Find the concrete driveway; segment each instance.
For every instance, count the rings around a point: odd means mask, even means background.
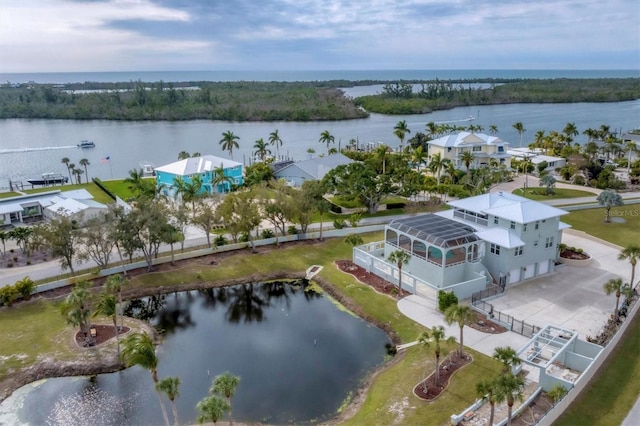
[[[551,324],[577,331],[581,339],[598,334],[615,308],[615,296],[604,294],[603,284],[611,278],[622,278],[626,283],[630,278],[631,267],[628,262],[616,260],[621,248],[573,230],[564,231],[563,242],[571,246],[582,248],[593,257],[591,265],[582,267],[562,265],[553,274],[525,281],[508,287],[504,294],[488,301],[494,305],[494,309],[510,315],[515,318],[540,327]]]

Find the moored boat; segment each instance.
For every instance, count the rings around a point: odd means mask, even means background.
[[[141,169],[144,176],[155,176],[155,165],[152,163],[148,161],[141,161],[139,164]]]
[[[68,177],[63,176],[62,174],[56,173],[42,173],[41,178],[27,179],[27,181],[32,185],[42,185],[46,186],[49,185],[64,184],[68,182]]]

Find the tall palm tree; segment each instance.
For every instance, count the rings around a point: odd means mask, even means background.
[[[72,175],[75,175],[75,165],[74,163],[70,163],[67,165],[70,178],[70,182],[71,184],[73,183],[73,179]]]
[[[421,169],[421,166],[426,163],[427,154],[424,150],[422,144],[414,149],[411,155],[411,160],[413,164],[418,166],[417,167],[418,171],[422,170]]]
[[[79,160],[79,165],[84,167],[85,173],[86,177],[87,175],[86,181],[89,182],[89,177],[87,167],[90,163],[88,159],[82,158],[84,159]]]
[[[170,401],[171,406],[174,419],[174,425],[178,426],[179,424],[177,408],[175,403],[175,399],[181,394],[179,392],[180,378],[176,376],[174,377],[168,377],[161,380],[157,383],[155,387],[157,392],[165,393]]]
[[[566,136],[569,143],[573,141],[574,137],[578,135],[579,133],[575,124],[575,123],[570,122],[565,125],[563,132]]]
[[[463,163],[468,173],[470,169],[470,165],[474,162],[475,158],[472,152],[470,151],[465,150],[460,157],[460,159]]]
[[[445,320],[448,325],[450,325],[455,322],[457,322],[459,326],[460,330],[459,347],[459,355],[461,358],[464,357],[463,345],[463,331],[464,325],[468,322],[472,321],[475,317],[475,315],[471,308],[467,305],[453,304],[446,309],[445,314]]]
[[[432,121],[433,122],[429,122],[425,125],[427,132],[427,136],[429,139],[433,139],[440,134],[440,129],[436,123]]]
[[[94,340],[90,333],[91,324],[90,320],[91,310],[91,306],[90,293],[89,289],[91,285],[90,282],[84,280],[77,283],[60,308],[60,311],[68,324],[79,327],[84,337],[85,345],[89,346],[93,345]]]
[[[214,167],[213,172],[213,176],[211,184],[213,188],[219,188],[220,185],[222,185],[222,191],[226,192],[231,189],[231,185],[234,183],[234,179],[231,176],[225,175],[223,163],[218,167]]]
[[[395,250],[388,256],[388,262],[395,263],[398,268],[399,275],[398,284],[398,288],[401,292],[402,274],[402,269],[403,265],[408,263],[411,259],[411,254],[410,254],[404,250]]]
[[[179,152],[178,155],[178,160],[181,160],[186,159],[191,157],[191,154],[186,151],[182,150],[184,151]]]
[[[269,140],[270,144],[275,146],[276,148],[276,154],[278,160],[279,158],[279,147],[282,146],[283,142],[279,135],[278,130],[277,128],[275,131],[271,132],[269,136]]]
[[[489,131],[490,135],[494,135],[494,136],[498,133],[498,129],[497,125],[493,124],[489,126]]]
[[[79,169],[74,169],[73,172],[76,177],[76,182],[77,184],[81,184],[81,176],[83,172],[83,170]]]
[[[502,402],[506,401],[508,407],[507,420],[507,425],[511,426],[512,411],[515,401],[523,401],[523,393],[525,384],[524,379],[521,375],[516,375],[509,373],[498,377],[496,381],[496,402]]]
[[[69,167],[70,161],[71,160],[67,157],[63,157],[61,161],[61,163],[65,164],[66,168],[67,167],[69,175],[69,179],[71,182],[71,168]]]
[[[509,346],[504,347],[497,347],[494,349],[494,353],[493,357],[499,361],[503,364],[503,373],[508,374],[514,366],[521,364],[521,359],[517,355],[516,350]]]
[[[267,157],[267,156],[271,154],[271,152],[267,147],[267,145],[263,139],[264,138],[257,139],[253,147],[255,149],[254,154],[256,156],[261,159],[259,160],[263,162],[264,162]]]
[[[481,379],[481,381],[476,384],[476,392],[478,396],[483,398],[486,397],[490,405],[490,414],[489,425],[493,425],[494,415],[495,411],[497,384],[497,378],[493,380],[485,379]]]
[[[105,284],[106,290],[111,293],[116,295],[119,307],[120,307],[121,327],[123,327],[123,320],[124,316],[122,313],[122,287],[128,283],[128,280],[119,274],[115,274],[108,277]]]
[[[119,358],[120,356],[120,349],[119,332],[117,324],[117,315],[118,311],[117,306],[117,300],[115,295],[111,293],[107,292],[103,292],[100,296],[99,300],[95,307],[93,318],[99,315],[103,315],[112,319],[117,345],[117,352]]]
[[[239,147],[238,139],[239,141],[239,136],[235,135],[232,131],[227,131],[222,133],[222,138],[219,142],[221,146],[224,151],[228,151],[231,159],[233,160],[233,150]]]
[[[400,145],[399,150],[402,151],[403,145],[404,140],[407,134],[411,133],[411,130],[409,129],[405,120],[402,120],[397,123],[394,128],[394,135],[400,139]]]
[[[155,386],[159,383],[157,371],[159,361],[157,356],[152,338],[147,333],[135,333],[128,336],[123,342],[123,348],[120,355],[122,359],[127,367],[137,365],[149,371]],[[170,425],[167,413],[163,403],[159,392],[157,392],[158,398],[163,416],[166,426]]]
[[[603,286],[604,291],[608,295],[615,294],[616,298],[616,302],[614,314],[614,320],[618,322],[619,314],[619,304],[620,296],[624,295],[627,297],[631,296],[632,292],[631,287],[627,284],[623,283],[622,279],[618,278],[614,279],[609,279]]]
[[[519,147],[523,146],[522,145],[522,143],[523,135],[526,130],[522,122],[515,122],[512,127],[519,133],[520,137]]]
[[[440,174],[442,169],[444,165],[444,163],[440,151],[432,156],[428,166],[429,170],[433,173],[437,175],[437,182],[440,183]]]
[[[332,136],[328,130],[326,130],[322,132],[320,136],[319,141],[320,142],[327,145],[327,150],[329,153],[330,145],[330,144],[335,143],[335,138],[333,135]]]
[[[196,209],[195,204],[198,198],[202,197],[202,179],[199,174],[197,175],[193,175],[189,181],[184,180],[183,178],[179,176],[175,178],[174,182],[174,186],[176,193],[180,195],[182,200],[183,201],[191,204],[192,210],[192,214],[195,216]]]
[[[229,416],[229,420],[231,426],[232,424],[232,412],[231,399],[234,395],[240,381],[239,377],[235,376],[228,372],[225,373],[216,377],[210,390],[211,393],[217,393],[224,397],[228,406]]]
[[[430,330],[424,331],[418,336],[418,343],[427,348],[434,344],[434,352],[436,359],[435,370],[436,386],[440,386],[440,381],[439,368],[441,352],[441,342],[451,342],[454,340],[451,336],[445,340],[446,334],[443,326],[433,326]]]
[[[640,245],[632,244],[622,249],[618,256],[618,260],[628,260],[632,267],[630,284],[631,288],[634,288],[635,276],[635,270],[637,262],[640,257]]]
[[[627,171],[628,176],[631,170],[632,157],[632,153],[637,152],[638,152],[638,146],[636,142],[631,140],[627,140],[629,141],[626,141],[624,149],[628,154]]]
[[[210,420],[214,425],[222,418],[224,414],[229,408],[224,399],[217,395],[209,395],[198,402],[197,407],[200,413],[198,420],[200,424],[204,423],[206,420]]]

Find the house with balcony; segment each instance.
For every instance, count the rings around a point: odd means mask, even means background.
[[[397,266],[386,260],[393,251],[402,250],[410,254],[412,258],[402,267],[403,289],[434,299],[438,290],[453,291],[460,298],[466,298],[483,289],[492,282],[504,286],[549,273],[554,271],[558,245],[561,241],[563,229],[568,228],[559,219],[566,211],[535,201],[504,192],[496,192],[449,202],[450,210],[431,214],[425,214],[395,220],[386,225],[384,241],[365,245],[354,248],[354,263],[392,282],[397,282],[398,276]]]
[[[511,156],[507,151],[509,143],[504,141],[497,137],[488,135],[482,133],[464,132],[459,132],[461,133],[448,135],[428,142],[428,150],[430,158],[440,153],[440,158],[449,160],[459,169],[466,169],[466,165],[463,159],[463,153],[470,152],[473,156],[473,161],[470,165],[470,168],[476,168],[489,166],[494,159],[496,164],[510,167]]]
[[[155,168],[156,178],[156,185],[160,193],[173,198],[177,197],[176,179],[179,178],[190,184],[195,176],[199,176],[202,183],[201,189],[201,193],[207,193],[211,194],[228,192],[232,186],[237,186],[243,184],[243,171],[242,164],[228,159],[210,155],[203,155],[203,156],[187,158],[179,161]],[[224,175],[227,179],[220,179],[220,175]]]

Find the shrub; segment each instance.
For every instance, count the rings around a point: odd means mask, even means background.
[[[33,292],[36,287],[36,283],[28,276],[20,280],[15,283],[14,286],[16,290],[24,300],[29,299],[29,298]]]
[[[357,227],[359,223],[362,219],[362,213],[360,212],[356,212],[358,213],[353,213],[349,218],[349,220],[350,226],[355,227]],[[387,207],[388,209],[388,204]]]
[[[576,175],[575,174],[573,183],[577,185],[585,185],[586,181],[583,175]]]
[[[274,232],[270,229],[264,229],[262,232],[262,238],[265,239],[274,238],[275,236]]]
[[[242,242],[249,242],[250,238],[250,235],[248,233],[244,233],[240,236],[239,241]]]
[[[298,230],[296,226],[294,225],[290,225],[287,230],[287,233],[290,235],[294,235],[298,234]]]
[[[337,229],[343,229],[346,225],[346,223],[344,219],[340,218],[336,218],[333,223],[334,228]]]
[[[215,246],[222,246],[226,244],[227,242],[226,238],[222,235],[219,235],[214,241]]]
[[[0,288],[0,300],[4,306],[10,306],[15,301],[19,294],[19,293],[15,286],[10,285]]]
[[[439,289],[438,296],[438,308],[441,312],[445,312],[449,306],[458,304],[458,299],[454,292],[452,291],[447,292]]]

